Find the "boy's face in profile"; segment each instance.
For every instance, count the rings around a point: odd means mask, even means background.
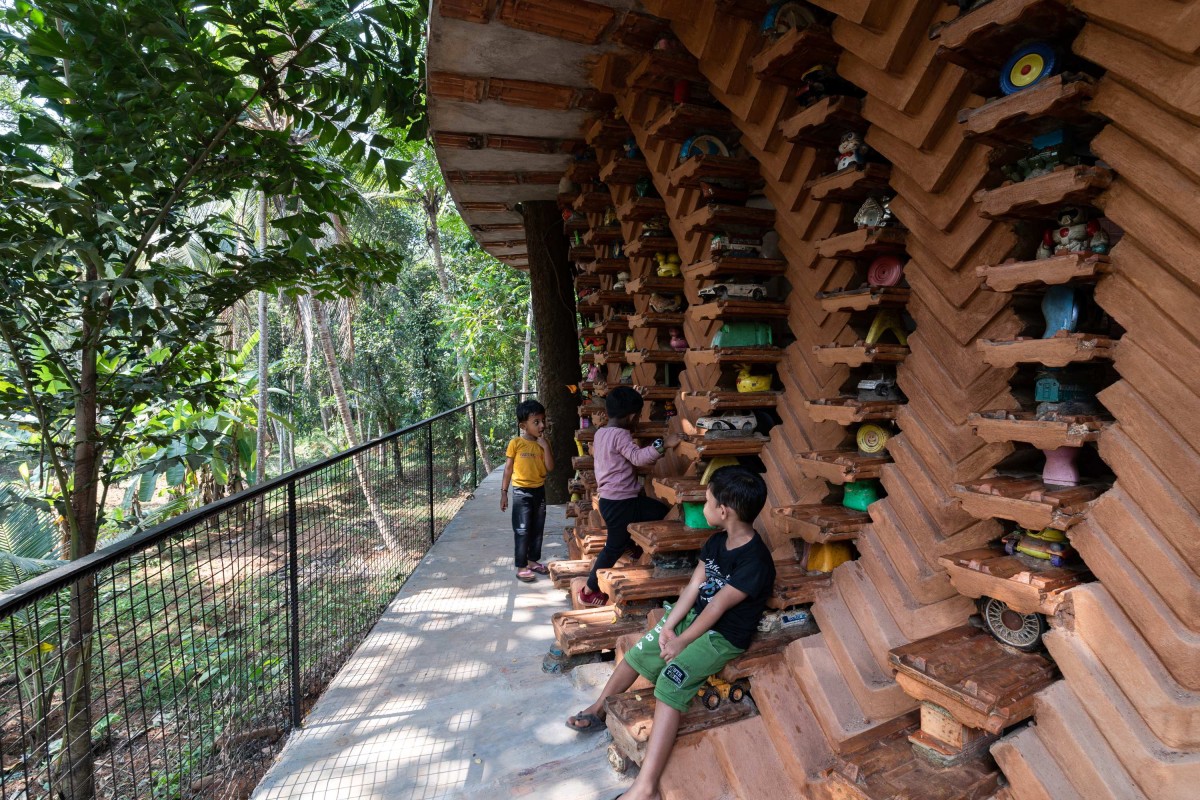
[[[544,413],[533,413],[527,418],[525,422],[518,424],[522,432],[534,439],[540,438],[546,427],[546,419]]]
[[[726,528],[726,522],[733,511],[726,506],[719,505],[715,499],[711,487],[706,490],[706,499],[703,511],[707,524],[712,527],[723,530]]]

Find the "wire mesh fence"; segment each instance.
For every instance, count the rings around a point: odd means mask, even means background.
[[[370,628],[487,471],[502,462],[505,444],[514,432],[516,394],[481,399],[185,515],[0,594],[0,798],[236,798],[249,796],[284,740]]]

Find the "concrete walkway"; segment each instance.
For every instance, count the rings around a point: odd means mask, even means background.
[[[534,585],[516,582],[512,565],[512,535],[508,515],[499,511],[499,470],[487,478],[453,521],[310,713],[302,730],[295,732],[253,796],[256,800],[385,798],[391,800],[542,798],[549,800],[610,800],[628,783],[613,772],[606,761],[607,733],[583,738],[564,726],[565,717],[592,702],[612,665],[586,665],[565,676],[542,673],[541,662],[553,640],[550,616],[569,607],[565,594],[542,576]],[[544,560],[565,558],[563,506],[549,508]]]

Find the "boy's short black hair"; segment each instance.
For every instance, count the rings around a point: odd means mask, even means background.
[[[545,414],[545,407],[539,402],[533,399],[529,399],[519,403],[516,409],[518,423],[524,423],[534,414]]]
[[[731,508],[742,522],[753,523],[765,505],[767,490],[765,483],[760,475],[742,466],[727,466],[715,470],[711,476],[707,485],[717,503]]]
[[[627,386],[618,386],[609,390],[605,398],[605,409],[607,416],[612,419],[624,417],[630,414],[640,412],[644,406],[644,399],[636,390]]]

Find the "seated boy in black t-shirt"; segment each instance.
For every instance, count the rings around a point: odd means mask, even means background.
[[[769,549],[751,526],[765,504],[766,486],[760,476],[742,467],[733,466],[715,470],[707,487],[704,515],[709,525],[719,530],[703,544],[698,565],[671,612],[629,650],[608,681],[596,702],[567,721],[568,726],[584,734],[604,730],[605,699],[628,689],[640,674],[655,683],[656,710],[646,756],[635,783],[621,796],[627,800],[654,800],[659,797],[658,784],[674,743],[681,715],[704,682],[748,647],[772,591],[776,573]]]

